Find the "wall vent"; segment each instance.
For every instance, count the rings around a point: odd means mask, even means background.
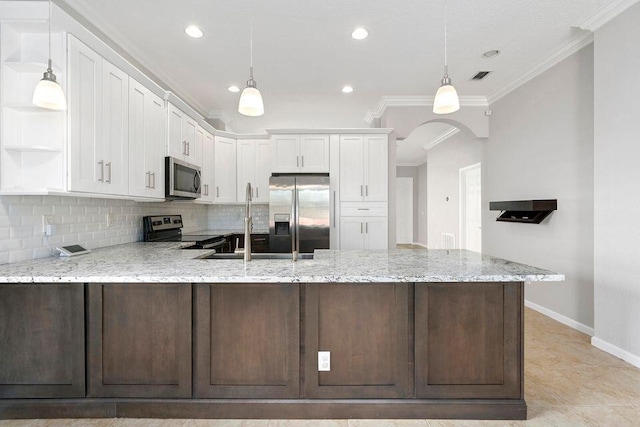
[[[491,71],[480,71],[474,75],[471,79],[472,80],[481,80],[491,73]]]

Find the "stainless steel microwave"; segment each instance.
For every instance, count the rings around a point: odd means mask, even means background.
[[[190,164],[172,157],[167,156],[165,159],[165,199],[195,199],[201,197],[201,168]]]

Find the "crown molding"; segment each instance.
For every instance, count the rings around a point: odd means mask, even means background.
[[[206,116],[207,119],[217,119],[223,121],[226,127],[232,120],[231,116],[229,114],[222,110],[210,110]]]
[[[611,0],[598,8],[589,14],[576,24],[573,26],[581,29],[591,31],[596,31],[611,20],[639,1],[640,0]]]
[[[418,96],[382,96],[379,102],[376,110],[368,111],[365,115],[364,119],[367,123],[371,124],[373,120],[381,118],[388,107],[428,107],[433,105],[434,100],[434,96]],[[483,96],[459,96],[460,106],[471,107],[487,107],[489,104],[487,98]]]
[[[422,145],[425,150],[428,150],[443,142],[449,138],[461,131],[457,127],[453,127],[446,131]]]
[[[162,81],[155,84],[163,83],[169,86],[163,89],[173,92],[178,95],[195,110],[202,116],[208,110],[195,99],[191,97],[181,84],[169,76],[165,69],[156,64],[140,49],[124,35],[121,31],[111,24],[88,2],[80,0],[58,0],[55,2],[61,2],[66,4],[98,29],[115,44],[127,53],[130,57],[155,75],[155,76]],[[106,44],[113,49],[113,47],[107,42]]]
[[[560,46],[554,50],[552,54],[532,67],[530,70],[495,93],[488,97],[488,103],[493,104],[498,100],[549,69],[560,62],[578,51],[593,42],[593,32],[585,32],[576,37],[569,42]]]

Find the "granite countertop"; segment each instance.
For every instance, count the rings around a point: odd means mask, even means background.
[[[511,281],[563,281],[565,275],[465,250],[411,250],[405,249],[383,250],[317,250],[313,260],[254,260],[245,264],[243,260],[209,260],[197,258],[212,252],[211,250],[181,250],[181,243],[153,243],[137,242],[94,250],[90,254],[67,258],[53,257],[29,261],[0,265],[0,283],[100,282],[104,283],[143,282],[189,283],[206,282],[212,283],[239,282],[328,283],[337,282],[464,282]]]

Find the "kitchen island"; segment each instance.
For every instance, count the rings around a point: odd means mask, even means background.
[[[199,259],[209,251],[177,249],[176,243],[135,243],[97,250],[88,255],[69,259],[45,259],[0,266],[0,334],[6,344],[0,350],[0,418],[49,417],[265,418],[437,418],[526,419],[526,406],[523,390],[523,283],[527,281],[560,281],[563,275],[505,260],[459,250],[317,251],[313,260],[256,260],[252,261]]]

